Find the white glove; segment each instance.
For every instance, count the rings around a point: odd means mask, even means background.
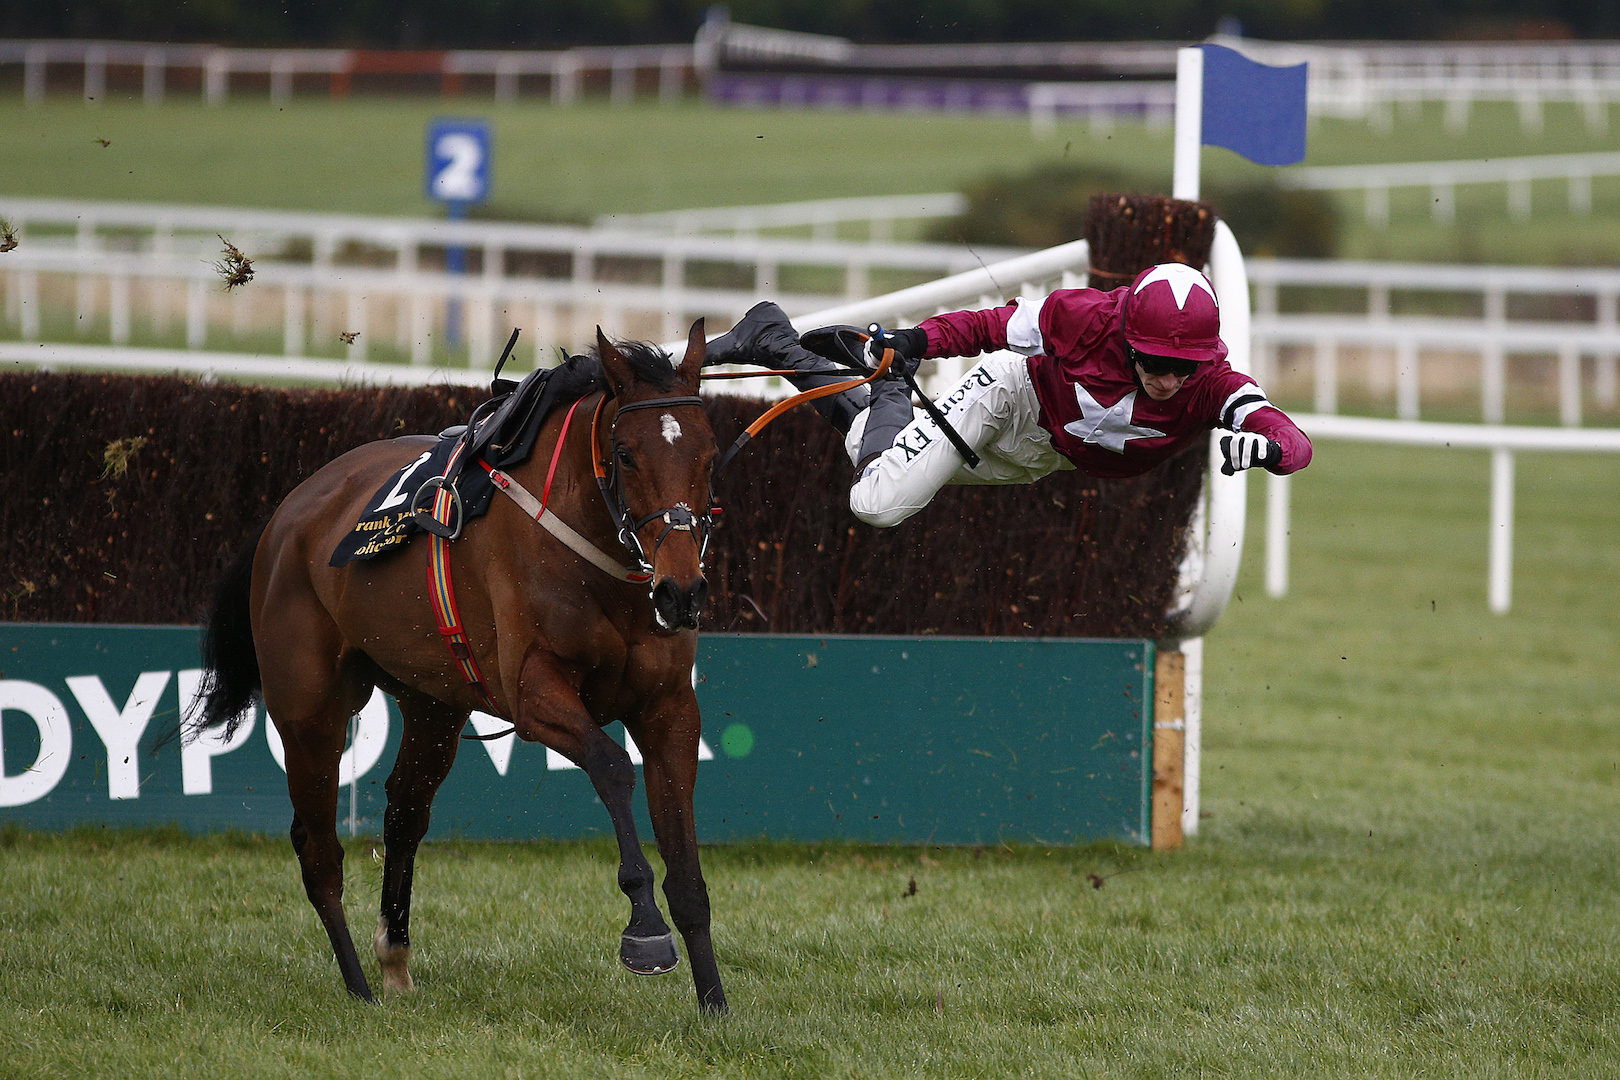
[[[1236,432],[1221,437],[1218,443],[1224,460],[1221,471],[1224,475],[1232,475],[1239,471],[1257,467],[1271,467],[1280,463],[1282,451],[1280,446],[1261,434],[1250,432]]]

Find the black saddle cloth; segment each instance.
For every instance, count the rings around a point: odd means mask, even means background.
[[[508,469],[529,460],[541,427],[551,412],[595,392],[608,390],[599,361],[595,357],[573,356],[556,368],[535,370],[493,407],[487,401],[479,410],[488,413],[473,432],[454,483],[461,498],[465,522],[485,514],[496,491],[486,472],[475,463],[481,458],[495,468]],[[441,474],[461,437],[461,429],[451,429],[430,449],[389,476],[367,504],[367,508],[356,525],[337,546],[328,563],[338,568],[354,560],[375,558],[400,549],[420,530],[411,513],[412,500],[426,481]]]

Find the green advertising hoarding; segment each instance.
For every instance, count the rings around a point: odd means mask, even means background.
[[[695,682],[704,722],[696,802],[698,835],[705,843],[759,838],[961,844],[1013,841],[1066,844],[1107,838],[1146,845],[1150,837],[1153,644],[1142,640],[920,638],[705,634],[700,640]],[[194,696],[199,679],[198,628],[61,624],[0,624],[0,821],[54,831],[82,824],[176,824],[189,831],[285,832],[291,820],[278,739],[261,708],[228,745],[216,735],[152,750]],[[554,752],[508,737],[462,744],[456,764],[435,801],[430,837],[571,838],[610,833],[608,817],[583,773]],[[377,834],[401,721],[392,701],[379,692],[353,723],[341,770],[340,833]],[[503,732],[506,722],[474,714],[479,732]],[[637,796],[644,840],[652,834]]]

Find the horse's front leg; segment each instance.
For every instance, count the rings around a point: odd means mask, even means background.
[[[516,723],[519,738],[543,743],[583,769],[609,813],[620,850],[619,885],[631,902],[631,917],[621,937],[620,959],[629,970],[638,974],[662,974],[679,964],[674,938],[657,905],[653,887],[653,872],[641,848],[634,820],[632,802],[636,773],[627,751],[603,732],[586,710],[574,686],[545,658],[531,653],[523,667],[520,713]]]
[[[666,867],[664,888],[671,916],[686,945],[700,1007],[721,1013],[728,1009],[712,944],[710,902],[700,863],[693,807],[700,733],[700,718],[695,696],[685,688],[673,700],[657,703],[632,733],[643,753],[648,806],[659,848]]]

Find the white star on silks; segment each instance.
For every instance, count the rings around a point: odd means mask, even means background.
[[[1076,397],[1082,411],[1082,419],[1065,424],[1065,431],[1089,444],[1094,444],[1123,455],[1126,442],[1132,439],[1164,437],[1165,432],[1131,423],[1137,391],[1133,389],[1112,407],[1103,406],[1081,385],[1075,384]]]

